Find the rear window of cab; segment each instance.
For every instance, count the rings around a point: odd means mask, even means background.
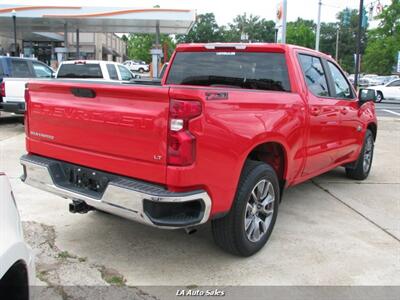
[[[167,84],[204,86],[223,87],[228,87],[248,89],[282,91],[290,92],[290,84],[285,56],[283,53],[258,52],[248,52],[222,51],[220,52],[177,52],[168,75]]]
[[[57,78],[84,78],[101,79],[104,77],[103,76],[100,65],[91,63],[87,64],[77,64],[73,63],[75,64],[63,64],[61,65],[57,75]]]

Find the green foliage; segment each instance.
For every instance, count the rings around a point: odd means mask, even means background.
[[[250,14],[249,16],[245,13],[234,18],[232,25],[230,23],[228,32],[225,32],[226,42],[240,42],[241,34],[244,33],[248,35],[248,40],[252,42],[274,42],[275,30],[275,23],[272,21],[261,19],[257,16]]]
[[[354,55],[356,52],[356,46],[358,27],[358,10],[347,8],[338,13],[337,17],[339,21],[339,62],[343,68],[345,70],[350,73],[354,73],[355,68]],[[360,53],[363,54],[366,46],[367,40],[366,31],[363,27],[361,37],[361,46]],[[348,22],[344,22],[347,18]]]
[[[385,8],[379,17],[380,24],[378,28],[367,32],[366,28],[368,24],[365,19],[361,37],[362,71],[370,73],[387,74],[391,72],[396,60],[396,55],[400,48],[400,0],[392,0],[392,4]],[[178,43],[189,43],[196,42],[200,43],[217,42],[240,42],[242,33],[247,34],[249,42],[273,42],[275,34],[274,21],[262,19],[258,16],[243,14],[236,16],[229,25],[219,26],[213,13],[206,13],[198,16],[194,25],[187,35],[177,35],[174,40]],[[356,51],[356,40],[358,28],[358,10],[346,8],[337,14],[338,23],[321,23],[320,40],[320,50],[335,58],[336,52],[336,36],[339,29],[338,61],[348,73],[354,73],[354,55]],[[314,48],[316,26],[312,20],[305,20],[300,18],[295,21],[287,23],[287,43]],[[149,52],[155,41],[155,34],[130,34],[128,40],[128,54],[130,58],[150,62],[151,56]],[[170,56],[175,48],[175,42],[169,35],[161,35],[161,43],[167,43]]]
[[[151,61],[151,56],[150,51],[155,43],[155,34],[130,34],[128,41],[128,49],[127,54],[130,59],[142,60],[148,63]],[[168,44],[168,56],[170,57],[176,46],[172,39],[169,35],[161,34],[160,39],[161,45]]]
[[[391,5],[387,6],[378,17],[380,23],[378,27],[368,33],[368,45],[365,52],[365,56],[363,62],[363,68],[367,73],[390,74],[393,70],[393,68],[396,63],[397,56],[397,52],[400,51],[400,0],[392,0]]]
[[[215,15],[212,13],[202,14],[198,15],[196,22],[187,35],[177,35],[176,39],[178,43],[198,43],[221,42],[221,34],[220,29],[215,19]]]
[[[218,26],[213,13],[207,13],[199,16],[198,17],[195,24],[187,35],[179,35],[176,37],[177,43],[189,43],[196,42],[200,43],[217,42],[241,42],[241,33],[246,33],[248,36],[248,40],[252,42],[273,42],[275,33],[274,22],[269,20],[261,19],[257,16],[249,15],[245,13],[234,18],[233,22],[225,26]]]
[[[331,57],[335,57],[336,53],[336,40],[338,24],[336,23],[321,23],[320,38],[320,51],[327,54],[333,56]],[[339,50],[339,55],[340,53],[340,48]]]
[[[314,48],[315,44],[315,39],[314,24],[312,20],[306,20],[299,18],[294,22],[287,22],[286,39],[287,43],[306,47],[310,48]]]

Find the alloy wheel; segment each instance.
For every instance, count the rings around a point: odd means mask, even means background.
[[[265,179],[262,179],[255,185],[250,195],[246,206],[245,217],[245,230],[247,238],[252,242],[258,242],[267,232],[270,226],[272,219],[274,210],[275,192],[272,183]]]

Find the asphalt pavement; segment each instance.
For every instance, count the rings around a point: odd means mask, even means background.
[[[378,117],[392,117],[400,119],[400,101],[388,100],[384,100],[380,103],[376,103],[376,110]]]
[[[0,170],[5,171],[10,180],[22,219],[27,240],[36,252],[37,284],[48,286],[56,299],[65,299],[72,295],[63,286],[87,285],[91,286],[126,285],[138,287],[135,293],[160,299],[173,298],[174,291],[167,297],[163,291],[153,291],[150,286],[169,285],[192,287],[207,285],[335,286],[400,285],[400,155],[400,116],[393,115],[389,117],[379,117],[378,133],[372,170],[368,179],[362,182],[346,179],[343,168],[338,168],[290,189],[285,192],[274,231],[267,245],[257,254],[248,258],[238,258],[222,251],[213,242],[209,223],[201,226],[196,234],[187,235],[182,231],[167,231],[149,227],[114,216],[96,211],[81,215],[68,213],[69,201],[26,185],[19,178],[22,173],[19,157],[25,153],[24,128],[21,123],[8,121],[0,124]],[[399,111],[400,105],[390,106],[383,102],[377,105],[378,114],[386,113],[383,109]]]

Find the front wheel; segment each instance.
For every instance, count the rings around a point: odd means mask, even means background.
[[[265,245],[271,234],[276,220],[280,198],[280,190],[277,175],[272,167],[262,162],[248,160],[246,163],[241,176],[236,195],[229,214],[221,218],[212,221],[212,229],[215,242],[223,249],[233,254],[246,257],[252,255],[261,249]]]
[[[367,178],[370,172],[372,164],[374,149],[374,140],[372,132],[368,129],[365,136],[363,146],[358,158],[354,165],[350,167],[346,167],[346,174],[348,178],[359,180],[363,180]]]

